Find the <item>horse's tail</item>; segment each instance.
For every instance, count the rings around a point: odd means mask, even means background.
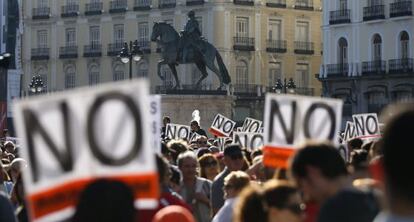
[[[221,56],[217,50],[216,52],[216,57],[219,69],[223,79],[223,83],[225,84],[229,84],[231,82],[231,78],[230,77],[227,69],[223,61]]]

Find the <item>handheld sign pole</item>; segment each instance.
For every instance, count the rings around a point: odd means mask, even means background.
[[[298,146],[308,140],[318,140],[329,141],[336,144],[338,143],[337,136],[341,121],[342,107],[342,100],[312,97],[288,95],[266,94],[264,120],[265,124],[264,131],[264,164],[271,167],[277,167],[286,168],[288,160]]]
[[[221,137],[229,137],[233,130],[236,124],[237,123],[228,118],[220,114],[217,114],[213,121],[213,122],[210,128],[209,127],[209,132],[216,136]]]
[[[69,217],[75,206],[80,193],[86,186],[97,178],[109,178],[123,181],[131,187],[135,196],[137,206],[149,208],[157,206],[159,184],[154,156],[155,152],[151,145],[151,136],[149,131],[150,107],[147,82],[142,80],[121,82],[101,85],[95,88],[86,88],[18,101],[14,107],[16,129],[22,143],[21,155],[28,162],[28,167],[23,169],[26,195],[30,209],[32,221],[62,221]]]

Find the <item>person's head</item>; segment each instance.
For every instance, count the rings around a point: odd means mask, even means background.
[[[173,158],[173,153],[175,153],[175,150],[171,149],[168,148],[166,143],[162,142],[161,143],[161,152],[164,158],[166,158],[169,162],[173,162],[174,161]]]
[[[227,146],[226,146],[224,150],[224,163],[228,169],[228,170],[233,171],[241,170],[244,166],[245,165],[245,161],[241,147],[237,144],[232,144]]]
[[[168,123],[172,122],[171,121],[169,116],[164,116],[163,118],[163,122],[164,128]]]
[[[171,154],[173,161],[174,165],[176,163],[178,155],[181,153],[188,151],[188,146],[186,142],[181,140],[172,140],[167,143],[167,147],[170,151],[171,150],[175,152],[171,152]]]
[[[354,171],[367,170],[369,165],[368,158],[368,153],[366,150],[362,149],[358,150],[355,150],[351,152],[350,162],[352,167]]]
[[[250,179],[249,175],[242,171],[234,171],[227,175],[224,179],[224,187],[223,185],[224,193],[224,198],[227,199],[236,197],[243,189],[244,188],[249,185],[250,181]]]
[[[198,159],[198,160],[200,167],[200,176],[207,179],[211,180],[214,179],[215,176],[219,174],[219,164],[217,159],[214,155],[210,154],[206,154],[202,156]]]
[[[195,220],[190,211],[185,208],[181,206],[176,205],[172,205],[164,208],[158,211],[155,215],[152,221],[153,222],[195,222]]]
[[[304,220],[304,207],[298,190],[292,185],[283,181],[274,181],[272,180],[265,184],[263,188],[252,186],[248,187],[240,194],[240,198],[235,209],[235,222],[249,222],[254,221],[277,222],[300,222]]]
[[[104,179],[100,179],[89,184],[82,193],[81,193],[72,222],[88,222],[92,221],[109,222],[117,221],[128,222],[133,222],[135,218],[134,197],[132,190],[128,186],[121,182],[113,180]]]
[[[208,140],[206,136],[201,136],[197,138],[197,143],[199,148],[207,147],[207,148],[209,147],[208,142]]]
[[[363,141],[359,138],[353,138],[355,139],[350,139],[352,140],[348,141],[348,147],[350,151],[357,149],[361,149],[363,144]]]
[[[192,131],[196,131],[200,129],[199,123],[195,120],[193,120],[192,122],[191,120],[190,126]],[[207,139],[206,140],[207,142]]]
[[[291,167],[290,165],[291,173],[301,190],[302,190],[306,197],[321,203],[333,194],[333,190],[337,191],[336,187],[332,187],[340,180],[348,175],[346,164],[336,148],[332,145],[327,143],[308,143],[297,151],[291,160]]]
[[[8,173],[14,183],[15,181],[16,183],[18,175],[20,175],[22,169],[26,167],[27,167],[27,163],[24,159],[20,158],[15,158],[8,166],[8,170],[7,168]]]
[[[194,153],[190,151],[185,151],[187,152],[182,153],[178,156],[177,163],[179,168],[182,173],[183,177],[184,180],[189,179],[194,179],[197,175],[198,163],[196,155]]]
[[[412,135],[414,131],[414,105],[413,105],[407,109],[400,108],[400,110],[386,125],[382,140],[383,164],[385,176],[385,183],[388,199],[389,197],[391,211],[394,211],[397,205],[402,205],[414,207],[414,177],[408,175],[402,172],[411,169],[414,167],[412,161],[414,154],[412,147],[413,142]]]
[[[189,14],[187,14],[189,18],[194,18],[195,16],[195,12],[192,10],[187,13]]]

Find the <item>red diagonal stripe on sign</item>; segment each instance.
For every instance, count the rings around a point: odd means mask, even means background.
[[[263,164],[266,166],[274,168],[281,168],[285,169],[288,168],[288,162],[290,157],[294,154],[295,151],[296,150],[290,147],[282,147],[264,146],[263,151]]]

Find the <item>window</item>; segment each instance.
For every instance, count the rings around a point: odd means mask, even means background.
[[[269,66],[269,73],[268,86],[272,86],[271,87],[275,85],[278,79],[282,79],[281,63],[270,63]]]
[[[144,41],[148,41],[149,32],[148,27],[148,22],[142,22],[138,24],[138,40],[142,42]]]
[[[367,93],[368,111],[369,112],[375,112],[377,113],[381,111],[381,110],[388,102],[386,98],[385,93],[382,91],[375,91]]]
[[[143,62],[138,65],[138,70],[137,77],[148,77],[148,64],[147,62]]]
[[[400,92],[396,92],[394,95],[395,98],[394,99],[399,102],[408,102],[412,101],[412,92],[408,91],[398,91]]]
[[[123,65],[117,64],[116,66],[115,64],[113,75],[113,81],[117,81],[125,79],[124,74],[124,70]]]
[[[405,31],[403,31],[400,35],[400,55],[401,59],[405,59],[409,58],[409,36],[407,32]]]
[[[346,10],[348,8],[347,5],[347,0],[339,0],[339,9],[342,10]]]
[[[269,20],[269,26],[268,39],[271,40],[281,40],[281,25],[282,21],[280,20],[276,20],[273,19]]]
[[[302,21],[298,21],[296,24],[296,31],[295,40],[301,42],[309,42],[309,22]]]
[[[47,8],[49,4],[48,1],[49,0],[38,0],[38,8]]]
[[[382,40],[380,36],[381,35],[375,34],[373,40],[373,59],[374,61],[378,61],[382,60]]]
[[[99,45],[100,43],[100,30],[99,26],[91,26],[90,29],[90,44],[93,45]]]
[[[242,61],[238,61],[236,68],[236,84],[239,85],[247,85],[248,83],[248,67],[246,62]]]
[[[382,5],[382,0],[368,0],[368,5],[369,7],[378,5]]]
[[[116,24],[118,25],[114,25],[114,42],[117,44],[123,44],[124,40],[124,25],[122,24]]]
[[[344,64],[348,63],[347,51],[348,45],[347,40],[344,38],[340,38],[338,42],[338,48],[339,46],[338,55],[338,64]]]
[[[309,65],[307,64],[302,64],[300,63],[296,65],[296,82],[299,88],[305,88],[309,86]]]
[[[76,32],[74,28],[69,28],[67,29],[66,30],[65,38],[66,46],[75,46],[76,44]]]
[[[90,86],[95,85],[97,85],[99,82],[100,78],[99,67],[96,65],[91,65],[91,67],[89,69],[88,83]]]
[[[37,38],[38,48],[47,48],[48,39],[48,35],[46,30],[39,30],[37,33]]]
[[[100,0],[90,0],[90,3],[100,3],[102,1]]]
[[[67,5],[77,5],[77,1],[79,0],[68,0],[66,1]]]
[[[236,37],[247,37],[249,36],[248,21],[249,23],[248,18],[244,17],[237,17],[236,20]]]
[[[65,74],[65,87],[66,89],[73,88],[76,86],[76,75],[75,68],[74,66],[70,66],[66,69]]]

